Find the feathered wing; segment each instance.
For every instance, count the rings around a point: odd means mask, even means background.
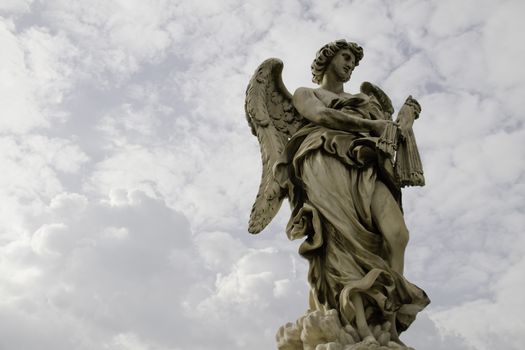
[[[254,234],[261,232],[277,213],[286,194],[275,180],[273,172],[273,166],[281,155],[288,140],[305,122],[293,106],[291,95],[283,84],[281,75],[283,67],[282,60],[271,58],[263,62],[256,70],[247,87],[245,105],[246,117],[253,134],[257,136],[260,146],[262,161],[262,174],[261,183],[251,212],[248,231]]]
[[[375,96],[381,106],[384,113],[390,118],[387,119],[392,119],[392,114],[394,113],[394,109],[391,101],[387,94],[381,89],[377,86],[369,82],[363,82],[360,87],[361,92],[366,94]]]

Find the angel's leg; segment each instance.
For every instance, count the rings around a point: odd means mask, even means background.
[[[404,220],[403,215],[398,205],[390,192],[384,184],[380,181],[376,181],[375,189],[372,196],[371,209],[374,222],[383,236],[387,244],[389,250],[388,261],[392,269],[402,275],[404,268],[404,257],[405,249],[407,245],[409,236]]]
[[[355,316],[356,320],[356,324],[359,335],[363,341],[370,344],[374,343],[374,344],[378,343],[368,325],[365,314],[364,307],[362,300],[361,295],[357,293],[351,296],[350,298],[354,306],[356,314]]]
[[[389,319],[389,321],[391,325],[390,331],[391,341],[399,345],[406,346],[399,338],[399,334],[397,330],[396,323],[396,313],[393,313]]]

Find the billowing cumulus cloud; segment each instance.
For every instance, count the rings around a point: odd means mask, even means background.
[[[155,349],[266,349],[275,347],[274,335],[280,325],[298,318],[308,307],[307,262],[297,255],[298,242],[288,242],[283,232],[290,211],[285,207],[266,231],[255,237],[246,233],[248,215],[260,180],[260,159],[257,140],[250,133],[243,112],[245,86],[259,63],[272,56],[284,60],[283,79],[289,90],[311,85],[309,67],[318,47],[339,37],[359,42],[366,52],[347,89],[356,93],[361,82],[368,79],[384,88],[397,109],[410,93],[420,101],[424,111],[415,126],[428,186],[404,191],[404,207],[411,236],[406,259],[408,277],[427,291],[433,302],[404,337],[407,343],[430,350],[520,349],[525,328],[522,318],[523,258],[525,150],[521,97],[525,92],[525,50],[521,44],[523,3],[519,1],[307,1],[96,1],[3,1],[0,5],[0,111],[0,332],[0,349]]]

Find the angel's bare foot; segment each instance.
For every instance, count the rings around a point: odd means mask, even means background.
[[[396,334],[392,334],[391,332],[391,342],[394,342],[404,347],[406,347],[406,345],[400,340],[398,335],[396,331]]]
[[[405,347],[400,344],[394,341],[389,341],[387,345],[389,347],[387,348],[392,348],[396,349],[397,348],[402,349]]]
[[[356,314],[355,317],[357,331],[360,337],[364,342],[367,338],[369,342],[372,340],[378,344],[378,343],[371,330],[367,322],[364,310],[362,298],[359,294],[355,294],[351,296],[351,301],[353,302]]]
[[[399,338],[400,337],[394,337],[396,338],[391,338],[391,342],[390,340],[389,344],[393,343],[399,346],[400,347],[407,347],[406,344],[402,342]]]
[[[377,341],[373,335],[369,335],[364,338],[362,342],[367,345],[380,345],[378,341]]]
[[[389,329],[390,336],[390,340],[389,344],[394,343],[400,345],[400,347],[406,347],[406,345],[400,340],[398,330],[397,332],[396,320],[396,316],[395,314],[391,315],[391,316],[389,321],[384,324],[386,325],[390,325],[390,331]]]

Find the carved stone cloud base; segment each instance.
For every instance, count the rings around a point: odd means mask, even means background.
[[[413,348],[402,346],[394,342],[390,341],[389,324],[385,324],[375,326],[372,332],[377,340],[369,339],[361,339],[356,330],[350,325],[343,327],[339,319],[337,311],[332,309],[327,311],[319,310],[308,312],[294,323],[288,323],[280,328],[276,336],[278,348],[280,350],[388,350],[392,349],[403,350],[414,350]]]

